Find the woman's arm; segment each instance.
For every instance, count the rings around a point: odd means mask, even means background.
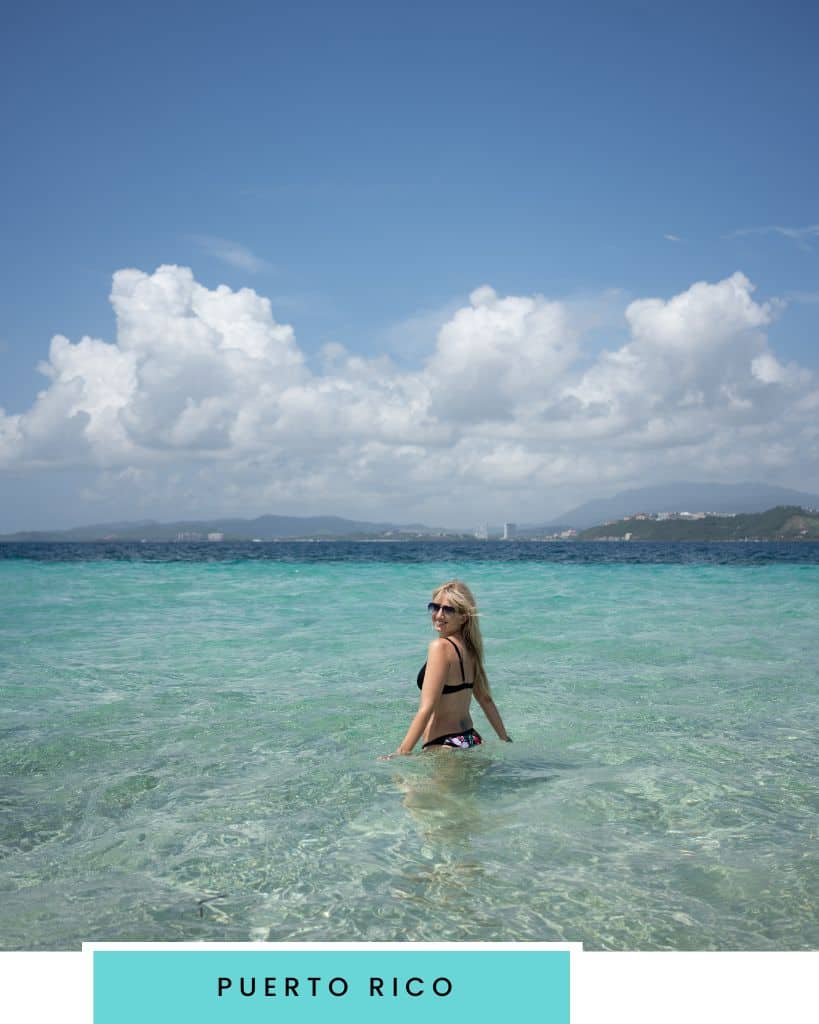
[[[500,739],[506,742],[512,742],[507,733],[501,716],[491,696],[489,693],[481,695],[476,694],[475,697],[490,724]]]
[[[430,642],[426,669],[418,709],[403,740],[397,749],[397,754],[409,754],[422,736],[440,696],[447,677],[449,665],[448,650],[449,645],[440,638]]]

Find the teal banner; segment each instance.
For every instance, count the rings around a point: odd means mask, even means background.
[[[204,950],[200,951],[94,950],[94,1024],[178,1024],[189,1020],[201,1024],[239,1024],[279,1020],[292,1024],[392,1024],[479,1019],[503,1019],[518,1012],[541,1024],[569,1024],[569,952],[521,950],[435,951],[410,949],[397,951]]]

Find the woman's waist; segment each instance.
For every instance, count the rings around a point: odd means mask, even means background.
[[[473,728],[473,723],[471,717],[468,713],[442,713],[436,710],[430,719],[424,734],[425,739],[433,738],[440,735],[460,732]]]

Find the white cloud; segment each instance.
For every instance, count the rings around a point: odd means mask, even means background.
[[[743,274],[739,273],[715,285],[700,281],[670,300],[644,299],[632,302],[625,312],[632,340],[614,352],[605,352],[569,393],[578,398],[586,408],[617,422],[625,430],[651,426],[651,434],[656,435],[655,416],[675,421],[677,442],[684,443],[687,435],[683,420],[695,431],[704,416],[724,414],[736,387],[743,391],[752,380],[751,361],[766,351],[766,340],[763,331],[773,316],[769,304],[758,305],[752,298],[753,286]]]
[[[746,236],[775,234],[793,241],[801,248],[806,251],[813,251],[807,241],[819,238],[819,224],[798,227],[789,227],[774,225],[745,228],[732,232],[725,237],[742,237]]]
[[[557,396],[562,378],[578,356],[574,331],[565,306],[541,297],[498,296],[490,286],[481,286],[470,295],[470,306],[458,310],[439,332],[437,348],[428,362],[425,373],[438,416],[457,423],[481,423],[514,419],[525,408],[547,404]]]
[[[782,482],[799,483],[819,467],[819,385],[811,370],[779,361],[767,338],[778,306],[754,300],[752,284],[741,272],[717,283],[699,282],[670,299],[638,298],[621,311],[627,340],[591,356],[587,342],[594,325],[577,304],[539,296],[502,296],[483,285],[442,326],[427,361],[409,371],[387,357],[361,358],[337,343],[325,348],[323,373],[310,372],[291,327],[275,320],[269,301],[250,289],[203,288],[186,268],[164,266],[151,274],[126,269],[115,273],[111,297],[117,320],[116,342],[55,337],[45,365],[46,387],[29,410],[13,417],[0,413],[0,466],[20,474],[68,466],[97,470],[96,483],[83,483],[85,500],[124,518],[132,510],[157,516],[329,511],[364,517],[467,525],[493,516],[526,520],[558,513],[578,497],[661,479],[722,476],[726,480],[771,474]]]
[[[815,304],[819,303],[819,291],[793,291],[788,293],[783,299],[783,303],[788,303]]]
[[[390,326],[381,332],[379,340],[384,348],[403,363],[417,363],[431,352],[440,329],[452,318],[459,308],[459,302],[450,302],[438,308],[420,311]]]
[[[248,248],[240,243],[226,239],[210,236],[203,236],[197,235],[192,239],[197,246],[205,252],[222,262],[236,269],[257,273],[263,271],[272,269],[271,264],[257,256]]]

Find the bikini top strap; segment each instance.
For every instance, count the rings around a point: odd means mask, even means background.
[[[449,637],[444,638],[455,648],[459,663],[462,680],[463,684],[466,682],[465,675],[463,660],[460,650],[457,644]]]

